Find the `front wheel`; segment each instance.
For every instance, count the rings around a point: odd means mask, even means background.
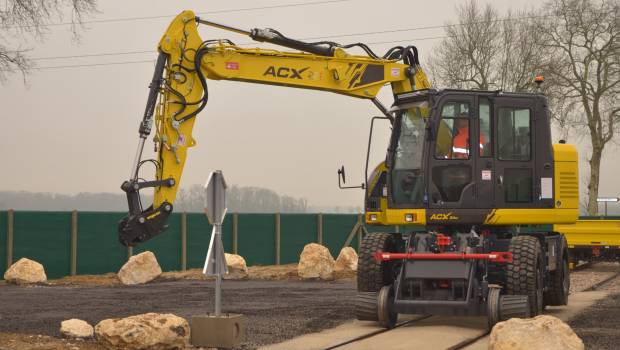
[[[533,317],[542,313],[543,307],[544,273],[544,264],[542,249],[537,237],[524,235],[511,238],[509,250],[513,255],[513,262],[506,264],[506,294],[511,295],[527,295],[529,300],[530,314]]]
[[[394,284],[393,283],[397,273],[394,262],[389,261],[385,262],[379,262],[375,260],[374,255],[377,251],[390,252],[398,252],[402,250],[398,242],[403,240],[395,234],[385,233],[370,233],[364,237],[360,247],[358,259],[357,282],[357,288],[358,292],[379,292],[383,286]]]

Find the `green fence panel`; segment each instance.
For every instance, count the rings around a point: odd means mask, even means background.
[[[7,234],[7,211],[0,211],[0,281],[3,277],[4,273],[9,266],[6,266]]]
[[[238,219],[238,251],[240,255],[244,257],[248,265],[270,265],[275,264],[275,214],[239,214]]]
[[[14,252],[13,256],[15,261],[23,257],[27,257],[40,263],[44,266],[48,278],[59,278],[68,275],[70,271],[70,236],[71,216],[71,212],[14,212]]]
[[[317,238],[317,228],[318,220],[316,214],[281,214],[280,219],[281,229],[280,250],[281,254],[280,259],[281,264],[297,263],[305,245],[309,243],[316,242]]]
[[[112,272],[117,272],[127,260],[127,248],[119,242],[117,229],[118,223],[127,213],[93,212],[78,212],[77,249],[77,274],[100,274]],[[69,252],[70,247],[66,246]]]
[[[212,227],[209,223],[205,214],[193,213],[187,213],[187,268],[203,268],[211,236],[212,232]],[[232,253],[232,214],[230,213],[225,216],[222,228],[222,239],[225,252]]]
[[[135,255],[145,251],[150,251],[154,253],[163,271],[168,271],[181,270],[181,214],[177,213],[173,213],[168,219],[166,223],[168,227],[167,229],[158,235],[146,242],[138,245],[133,249],[133,254]]]
[[[334,258],[337,258],[345,242],[347,237],[357,222],[358,218],[358,214],[323,214],[323,245],[329,248],[330,252]],[[357,239],[355,236],[351,242],[351,246],[357,251]]]

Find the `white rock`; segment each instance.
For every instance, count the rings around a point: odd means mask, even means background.
[[[95,331],[97,339],[108,348],[113,349],[141,350],[143,349],[156,350],[183,349],[188,345],[190,330],[188,322],[184,319],[172,314],[148,313],[119,319],[107,319],[100,322],[95,326]]]
[[[585,349],[583,342],[566,323],[555,317],[547,315],[541,315],[534,318],[526,319],[515,318],[502,322],[496,324],[493,328],[490,337],[489,350],[543,350],[552,349],[575,350],[581,350]]]
[[[70,338],[91,338],[94,334],[94,329],[90,324],[85,321],[78,319],[70,319],[61,322],[61,326],[60,331],[61,335]]]
[[[245,259],[241,255],[231,254],[225,253],[226,265],[227,263],[228,274],[223,277],[229,279],[242,279],[248,277],[248,270]]]
[[[358,256],[355,250],[351,247],[344,247],[340,252],[337,258],[335,263],[334,270],[339,271],[357,271]]]
[[[328,249],[321,245],[314,243],[310,243],[305,246],[300,256],[298,267],[298,276],[304,279],[312,279],[316,278],[325,279],[332,279],[335,262]]]
[[[144,252],[133,256],[122,266],[117,275],[122,283],[126,285],[142,284],[150,281],[161,275],[162,271],[154,254],[148,250]]]
[[[4,279],[9,283],[22,284],[43,283],[47,282],[47,278],[43,265],[35,261],[25,258],[21,258],[9,267],[4,274]]]

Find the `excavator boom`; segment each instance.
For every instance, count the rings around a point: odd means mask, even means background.
[[[274,29],[253,29],[248,31],[197,18],[192,11],[184,11],[173,20],[161,39],[158,48],[159,54],[151,84],[145,112],[139,128],[139,143],[130,178],[120,186],[127,194],[129,214],[119,222],[119,241],[127,246],[148,240],[166,229],[166,220],[172,211],[187,155],[187,149],[197,144],[192,135],[196,115],[206,106],[209,97],[206,80],[228,80],[327,91],[358,98],[370,99],[391,119],[386,109],[375,97],[384,85],[390,84],[394,94],[430,88],[430,84],[418,61],[417,50],[414,46],[396,46],[380,57],[363,44],[342,45],[332,42],[307,43],[288,38]],[[295,49],[302,52],[287,52],[275,50],[239,47],[227,39],[202,41],[197,29],[200,24],[207,25],[249,36],[255,40]],[[145,142],[154,129],[155,133],[153,138],[157,159],[142,159]],[[141,206],[140,189],[154,187],[154,203],[146,209]],[[151,181],[141,180],[140,169],[145,163],[153,163],[156,169],[155,179]],[[344,50],[359,46],[367,55],[351,55]]]

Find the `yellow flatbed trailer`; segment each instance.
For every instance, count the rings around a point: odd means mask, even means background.
[[[580,219],[574,224],[562,224],[554,225],[554,231],[559,232],[564,234],[567,240],[571,263],[577,263],[578,261],[607,260],[618,261],[620,257],[620,217],[585,217]]]

